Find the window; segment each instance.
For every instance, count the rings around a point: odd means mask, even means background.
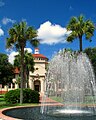
[[[39,68],[36,68],[37,71]]]
[[[9,82],[8,87],[11,88],[11,83],[10,84]]]
[[[13,83],[12,86],[12,88],[15,88],[15,83]]]
[[[61,82],[59,82],[59,89],[61,89]]]
[[[2,84],[2,88],[4,88],[4,84]]]
[[[18,87],[21,88],[21,86],[22,85],[18,84]]]

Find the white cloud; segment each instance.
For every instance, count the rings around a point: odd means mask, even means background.
[[[3,36],[4,35],[4,31],[0,28],[0,36]]]
[[[63,27],[59,26],[61,25],[53,24],[49,21],[46,22],[40,25],[40,28],[38,30],[38,37],[40,40],[41,44],[49,44],[49,45],[61,43],[65,43],[66,41],[66,36],[67,36],[72,32],[68,31],[67,30],[67,29]]]
[[[8,59],[11,64],[14,64],[14,60],[16,55],[18,55],[18,52],[13,51],[9,54],[8,55]],[[30,48],[24,48],[24,50],[28,50],[29,53],[32,53],[32,49]]]
[[[5,25],[9,23],[15,23],[16,21],[6,17],[2,19],[2,23]]]
[[[14,64],[14,60],[16,55],[18,55],[18,52],[12,51],[8,56],[9,58],[8,59],[11,64]]]
[[[24,52],[26,50],[29,52],[27,53],[32,53],[32,49],[30,48],[24,48]]]

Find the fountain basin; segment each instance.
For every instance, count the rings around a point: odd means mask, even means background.
[[[85,115],[86,113],[88,114],[86,115],[91,114],[86,111],[82,111],[85,113],[84,115],[85,116],[79,116],[82,114],[79,114],[83,112],[79,110],[78,111],[76,110],[71,111],[73,110],[59,110],[59,116],[41,114],[40,111],[40,105],[39,107],[35,106],[37,107],[21,107],[8,109],[3,111],[2,113],[5,115],[10,117],[10,120],[14,120],[12,119],[17,120],[21,119],[24,120],[95,120],[96,118],[96,116],[94,115],[88,116]],[[4,119],[7,120],[9,119]],[[57,111],[58,113],[58,110]]]
[[[54,110],[47,113],[48,115],[53,116],[65,116],[63,117],[68,116],[93,116],[95,114],[89,111],[83,110],[73,110],[69,109],[71,110],[63,109],[56,109],[58,110]]]

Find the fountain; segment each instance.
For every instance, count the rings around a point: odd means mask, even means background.
[[[96,100],[96,86],[94,74],[90,61],[85,53],[71,52],[72,51],[62,50],[56,54],[50,62],[46,76],[46,80],[45,81],[46,83],[45,88],[45,92],[41,105],[38,107],[26,107],[16,108],[5,110],[3,112],[5,115],[25,120],[71,120],[95,120],[96,118],[96,106],[95,108]]]
[[[95,79],[93,70],[90,61],[85,53],[74,52],[65,50],[60,50],[53,58],[50,62],[48,71],[46,77],[46,88],[45,95],[44,95],[41,109],[41,113],[45,115],[53,116],[57,117],[74,116],[91,116],[96,115],[96,110],[95,106],[96,100],[96,92],[95,94],[96,86]],[[46,103],[48,98],[52,99],[56,102],[49,101],[48,105],[46,107],[45,103]]]

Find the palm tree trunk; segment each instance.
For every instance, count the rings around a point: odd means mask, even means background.
[[[79,36],[79,40],[80,52],[82,51],[82,36]]]
[[[26,72],[27,78],[27,88],[29,88],[29,71]]]
[[[20,87],[21,85],[20,92],[20,104],[24,103],[23,102],[23,85],[24,73],[24,48],[22,46],[21,51],[21,80]]]
[[[23,84],[23,88],[26,88],[26,66],[24,62],[24,68],[23,75],[24,73]]]

